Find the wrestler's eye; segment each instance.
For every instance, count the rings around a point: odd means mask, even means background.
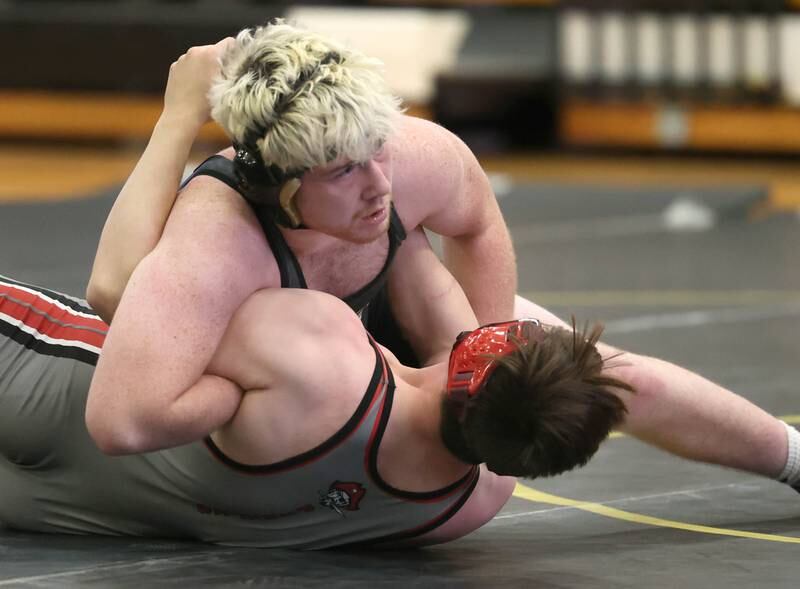
[[[347,175],[351,173],[357,166],[356,162],[351,162],[351,163],[341,170],[337,176],[338,177],[342,177]]]

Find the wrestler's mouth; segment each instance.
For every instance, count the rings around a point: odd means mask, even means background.
[[[379,223],[383,221],[386,217],[387,213],[387,208],[388,207],[384,206],[376,210],[363,216],[362,215],[362,220],[366,221],[370,223]]]

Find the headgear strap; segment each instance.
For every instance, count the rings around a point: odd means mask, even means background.
[[[331,51],[322,57],[312,69],[302,72],[294,82],[292,91],[283,96],[275,106],[272,123],[260,124],[246,132],[242,143],[234,142],[235,155],[233,162],[240,190],[249,200],[269,206],[276,209],[276,220],[282,224],[295,229],[301,225],[300,215],[292,201],[294,195],[300,187],[299,179],[306,169],[283,170],[276,165],[263,162],[257,143],[259,139],[264,138],[274,124],[289,107],[292,102],[302,91],[307,82],[317,76],[322,66],[341,61],[341,54]]]

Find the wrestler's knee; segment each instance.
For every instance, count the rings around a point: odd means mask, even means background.
[[[645,356],[626,352],[615,356],[608,356],[603,352],[603,356],[606,361],[604,372],[630,385],[634,392],[614,390],[625,404],[627,412],[622,427],[623,431],[630,431],[636,428],[637,424],[643,423],[649,420],[660,405],[660,400],[664,398],[667,387],[667,382],[664,374],[655,363],[655,359]]]
[[[650,357],[629,352],[603,342],[597,342],[597,349],[604,360],[604,372],[630,385],[634,389],[634,394],[620,389],[613,390],[624,401],[627,411],[626,422],[637,422],[656,406],[667,390],[667,378],[670,374],[666,363]],[[535,303],[516,294],[515,301],[515,317],[534,317],[545,323],[571,328],[553,314]]]
[[[541,306],[519,295],[515,295],[514,314],[514,318],[532,318],[537,319],[543,323],[550,325],[556,325],[564,327],[569,327],[566,323],[554,314]]]

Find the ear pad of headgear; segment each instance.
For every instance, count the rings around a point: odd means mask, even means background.
[[[299,189],[301,185],[299,178],[294,177],[287,180],[281,188],[279,194],[280,212],[286,216],[289,221],[291,227],[296,228],[303,224],[300,215],[293,197]]]
[[[268,207],[274,210],[276,221],[286,226],[294,228],[301,224],[300,214],[295,205],[293,198],[301,184],[298,175],[286,173],[273,164],[267,165],[263,164],[257,150],[250,146],[233,144],[236,151],[233,162],[239,189],[244,196],[255,205]]]
[[[286,226],[295,228],[301,225],[301,218],[293,198],[300,186],[300,177],[305,170],[284,171],[272,163],[268,165],[263,162],[256,141],[266,135],[268,127],[260,126],[247,132],[241,144],[233,143],[236,150],[234,165],[241,192],[252,202],[273,208],[277,221]],[[314,79],[322,67],[342,60],[341,55],[333,50],[323,55],[313,67],[302,72],[293,82],[291,90],[280,97],[274,108],[274,117],[280,117],[303,90],[309,80]]]

